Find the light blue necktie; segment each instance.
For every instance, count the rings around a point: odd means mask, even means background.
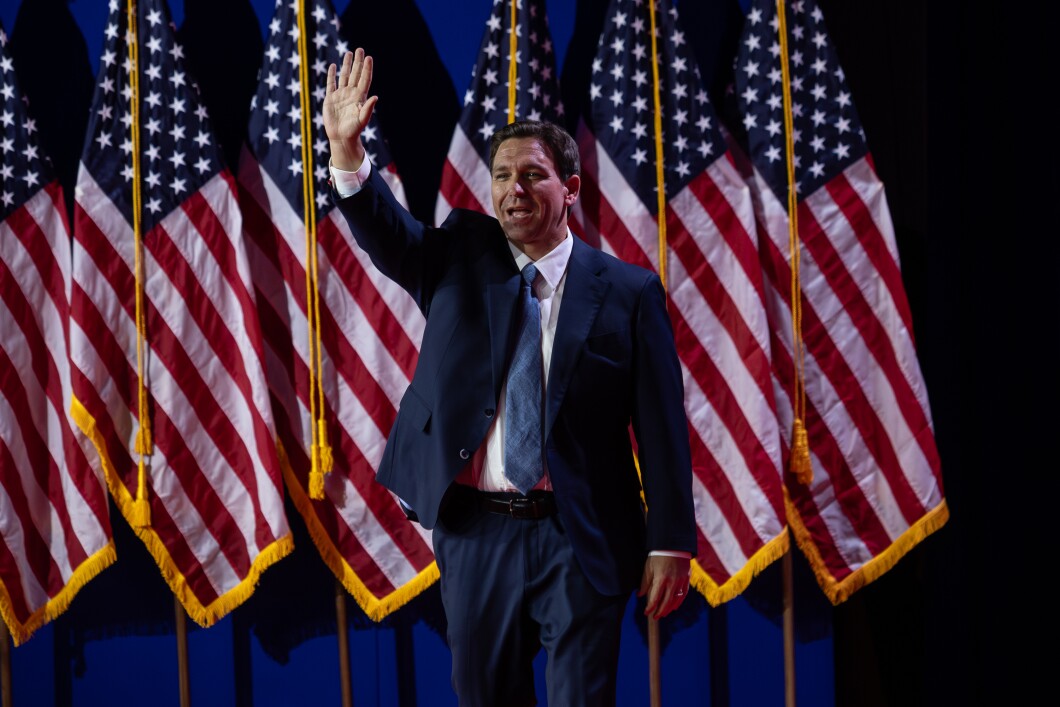
[[[542,420],[543,398],[540,305],[533,292],[532,284],[537,274],[537,267],[530,263],[521,272],[523,280],[520,292],[521,318],[519,332],[507,377],[505,447],[505,476],[524,494],[534,487],[543,476],[543,427]]]

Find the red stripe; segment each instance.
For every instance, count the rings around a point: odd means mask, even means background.
[[[451,160],[447,158],[443,166],[439,190],[442,196],[451,208],[463,208],[476,211],[483,212],[482,206],[472,190],[468,187],[463,178],[456,170]]]
[[[435,560],[432,551],[410,524],[387,490],[374,481],[374,471],[352,439],[337,423],[333,412],[329,408],[327,416],[329,430],[338,435],[332,447],[337,469],[343,469],[398,550],[418,572]],[[380,433],[385,435],[392,425],[397,411],[357,354],[349,345],[328,309],[323,306],[321,336],[329,357],[343,365],[337,369],[365,407]],[[360,543],[332,501],[312,501],[312,511],[332,546],[375,596],[384,597],[396,589],[381,571],[374,558]],[[416,350],[391,312],[379,299],[376,291],[354,255],[330,220],[320,221],[319,240],[337,274],[358,296],[359,303],[374,322],[387,318],[406,341],[403,346],[415,354]],[[300,261],[290,250],[266,212],[255,199],[244,215],[264,258],[292,285],[285,296],[293,293],[304,314],[304,272]],[[267,342],[302,404],[308,407],[308,370],[303,360],[294,350],[287,313],[279,313],[259,291],[258,308],[264,331],[270,334]],[[293,471],[303,489],[307,488],[309,461],[305,453],[297,401],[279,399],[277,390],[272,388],[277,427]],[[384,329],[382,340],[392,346],[399,341]],[[401,365],[410,378],[415,361]]]
[[[762,349],[739,309],[733,302],[723,283],[726,278],[720,277],[705,257],[694,237],[687,230],[677,214],[668,205],[667,210],[667,226],[668,243],[681,262],[703,299],[728,334],[744,365],[768,401],[772,402],[773,393],[770,374],[771,366],[767,352]],[[762,303],[761,292],[761,266],[757,264],[757,255],[755,264],[757,277],[749,273],[748,277],[759,293],[758,301]]]
[[[747,466],[763,491],[775,485],[775,480],[769,477],[768,470],[775,470],[775,466],[741,410],[729,385],[676,306],[671,303],[669,308],[679,354],[690,374],[698,384],[736,441]],[[694,465],[703,469],[697,473],[725,516],[726,521],[739,541],[743,552],[748,558],[761,547],[761,540],[736,499],[737,495],[716,461],[698,438],[698,432],[692,436],[694,448]],[[622,259],[651,269],[651,264],[607,199],[598,192],[596,183],[590,178],[587,186],[594,194],[594,211],[587,216],[596,218],[599,230]],[[695,259],[708,266],[673,212],[667,208],[678,235],[678,244],[688,261]],[[771,498],[775,513],[781,518],[784,514],[782,498]],[[721,311],[720,297],[715,291],[713,309]],[[693,265],[687,268],[691,274],[699,270]],[[767,368],[760,374],[769,375]]]
[[[759,301],[765,302],[765,297],[758,252],[756,244],[756,234],[749,234],[722,190],[713,180],[708,173],[704,172],[687,185],[687,189],[694,195],[715,224],[718,232],[726,242],[729,250],[740,264],[748,282],[753,285]]]
[[[163,409],[156,407],[153,412],[156,444],[165,451],[170,468],[197,508],[205,525],[236,572],[244,576],[249,563],[247,548],[241,543],[232,543],[232,538],[242,538],[225,505],[216,495],[210,485],[201,478],[201,474]],[[219,415],[212,396],[168,328],[148,300],[147,330],[156,344],[155,352],[177,376],[192,405],[207,422],[206,426],[219,450],[231,464],[235,446],[242,448],[242,441],[226,427],[223,433],[211,428],[209,421],[216,418],[227,424],[227,417]],[[189,547],[157,498],[151,498],[152,526],[159,534],[182,574],[190,580],[196,576],[202,578],[194,590],[199,601],[206,607],[216,596]],[[78,237],[85,242],[86,252],[104,272],[112,282],[118,280],[117,292],[132,292],[133,281],[124,265],[117,262],[117,255],[84,213],[80,213],[87,228],[78,229]],[[104,434],[123,482],[133,495],[135,491],[136,468],[120,441],[115,440],[109,415],[94,391],[86,391],[87,407]],[[107,333],[102,339],[110,339],[108,323],[99,320],[99,313],[85,302],[80,316],[86,332],[95,332],[89,319],[95,319],[98,331]],[[114,368],[126,360],[112,339],[104,345],[114,350],[101,352],[101,359]],[[128,370],[125,376],[114,375],[117,381],[128,380],[129,387],[122,391],[124,403],[130,405],[132,389],[136,384],[135,374]],[[154,250],[164,249],[161,228],[143,239]],[[175,279],[181,283],[181,273],[176,273]],[[79,297],[88,299],[78,287]],[[80,383],[88,389],[87,380]],[[79,307],[75,298],[75,313]]]
[[[887,333],[842,262],[841,258],[804,203],[800,207],[800,230],[803,242],[816,261],[829,286],[846,310],[851,321],[865,342],[893,392],[898,406],[932,469],[937,472],[940,462],[929,422],[902,370]],[[901,469],[901,462],[886,433],[886,429],[876,414],[861,385],[845,385],[841,397],[890,486],[900,509],[910,525],[923,516],[926,510]],[[813,309],[808,317],[804,308],[804,337],[809,341],[814,338],[817,344],[810,348],[822,367],[831,366],[828,376],[831,380],[854,381],[856,376],[840,355],[833,355],[837,348]],[[819,356],[819,352],[827,352],[832,355]]]
[[[871,212],[842,172],[825,185],[828,192],[832,199],[845,216],[854,234],[858,239],[880,278],[884,282],[907,331],[912,338],[913,322],[898,263],[887,248],[884,236],[877,228]]]
[[[834,497],[862,541],[869,547],[886,548],[891,542],[873,507],[858,484],[841,451],[841,447],[821,418],[811,396],[807,396],[805,422],[812,450],[822,464],[829,477]],[[764,242],[769,254],[763,258],[763,273],[769,278],[781,299],[786,302],[790,301],[790,270],[785,259],[770,239],[764,238]],[[772,347],[775,375],[790,399],[792,395],[794,364],[778,337],[774,326]],[[805,339],[806,346],[819,362],[835,356],[834,343],[828,352],[823,348],[827,342],[820,336],[821,330],[811,304],[802,296],[804,335],[811,329],[809,322],[814,322],[817,335]],[[820,372],[829,379],[841,400],[861,397],[859,392],[848,389],[858,387],[847,370],[847,376],[836,380],[833,369],[826,370]],[[785,485],[793,496],[810,491],[786,475]],[[821,554],[826,559],[840,557],[830,540],[821,547],[830,547],[830,552]],[[800,510],[805,519],[818,514],[816,508],[809,509],[804,502]]]
[[[0,367],[6,372],[0,376],[0,391],[10,404],[14,421],[23,421],[17,427],[25,448],[30,473],[38,488],[49,492],[49,502],[59,517],[64,543],[73,552],[73,559],[83,561],[86,554],[71,526],[56,461],[32,421],[30,404],[16,376],[6,373],[14,370],[6,351],[0,347]],[[55,589],[48,577],[60,577],[60,571],[52,556],[48,542],[40,535],[34,522],[35,511],[43,511],[27,497],[13,457],[6,443],[0,438],[3,465],[0,480],[10,500],[10,506],[18,520],[25,543],[25,559],[39,584],[50,591]],[[5,574],[1,575],[5,580],[13,575]],[[21,574],[16,565],[15,574]]]
[[[30,563],[29,569],[38,582],[47,587],[40,579],[52,573],[58,577],[58,569],[51,557],[50,552],[31,523],[27,526],[28,505],[19,484],[9,482],[5,477],[3,481],[4,488],[11,497],[11,503],[22,527],[26,548],[26,561]],[[21,561],[16,558],[6,541],[7,534],[0,534],[0,593],[6,594],[10,602],[11,609],[19,623],[24,624],[30,617],[36,607],[30,607],[22,586],[22,578],[24,571]],[[15,463],[6,444],[0,439],[0,469],[14,469]],[[45,557],[48,568],[39,567]]]
[[[31,459],[30,470],[40,489],[47,491],[63,531],[64,540],[75,566],[88,556],[72,526],[58,466],[67,460],[55,458],[47,440],[36,427],[32,413],[33,406],[6,350],[0,347],[0,384],[12,409],[27,452]],[[27,341],[37,384],[43,391],[62,423],[66,422],[65,411],[66,401],[62,399],[59,372],[35,317],[36,307],[27,300],[15,277],[0,259],[3,269],[0,273],[0,295]]]
[[[10,227],[35,264],[40,281],[61,317],[68,317],[68,307],[62,269],[57,262],[51,243],[60,239],[68,241],[70,235],[65,227],[65,219],[45,222],[48,227],[63,226],[57,233],[53,233],[50,237],[30,214],[24,205],[11,213],[4,222]],[[61,191],[57,183],[51,183],[44,189],[52,201],[52,205],[60,213],[65,213],[65,206],[60,202],[56,204],[55,199],[61,199]]]
[[[336,275],[347,287],[384,345],[390,358],[394,360],[408,379],[412,379],[418,357],[418,348],[408,336],[405,329],[381,296],[352,250],[356,246],[345,239],[332,221],[328,219],[321,222],[318,233],[319,241]]]
[[[784,517],[783,499],[774,494],[769,494],[768,490],[776,486],[776,466],[745,416],[727,380],[717,368],[715,363],[682,317],[673,306],[671,312],[679,354],[691,376],[699,386],[734,440],[748,470],[765,496],[769,497],[774,512],[779,519]],[[740,537],[741,524],[746,518],[740,505],[735,505],[726,517],[729,524]],[[719,505],[726,508],[721,499],[735,496],[729,488],[723,495],[712,493]],[[761,541],[751,528],[755,543]],[[723,476],[716,462],[712,465],[719,470],[717,476]]]
[[[156,255],[164,269],[175,282],[185,281],[186,285],[180,288],[188,302],[198,304],[188,309],[242,396],[253,423],[255,456],[249,448],[238,462],[233,458],[232,469],[247,490],[254,508],[255,536],[259,548],[266,547],[276,540],[261,511],[255,466],[263,465],[279,483],[280,473],[272,432],[257,406],[243,356],[251,354],[241,352],[240,342],[211,302],[192,267],[185,260],[173,243],[162,239],[163,229],[155,228],[158,234]],[[263,373],[264,357],[258,319],[251,296],[239,276],[237,259],[231,238],[209,204],[203,199],[200,192],[186,199],[182,206],[217,261],[219,270],[238,302],[246,332],[240,339],[249,343]],[[247,442],[225,413],[218,408],[217,421],[225,434],[234,436],[242,451]],[[161,263],[163,257],[169,262]]]
[[[586,173],[582,175],[582,181],[579,199],[586,199],[581,212],[598,230],[600,234],[607,234],[605,238],[618,257],[626,262],[632,263],[653,271],[655,268],[624,223],[611,206],[601,191],[594,175]]]

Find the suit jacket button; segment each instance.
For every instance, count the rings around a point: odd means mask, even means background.
[[[487,418],[491,418],[494,416],[495,412],[496,411],[492,408],[488,408],[484,410],[484,413]]]
[[[466,449],[461,449],[459,453],[460,458],[464,460],[468,460],[470,456],[470,452]]]

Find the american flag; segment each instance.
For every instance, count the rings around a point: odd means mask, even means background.
[[[378,271],[355,242],[345,219],[333,208],[328,183],[329,150],[321,113],[328,64],[340,64],[348,46],[339,33],[339,21],[329,0],[305,2],[303,30],[298,22],[299,2],[278,1],[271,21],[248,131],[250,145],[242,157],[238,175],[260,317],[265,334],[268,378],[281,446],[288,489],[324,561],[369,617],[379,621],[435,581],[438,576],[429,534],[406,518],[392,494],[375,481],[375,474],[403,392],[412,379],[425,321],[412,298]],[[315,422],[320,416],[313,384],[323,384],[325,430],[321,442],[331,447],[335,468],[324,476],[323,498],[314,499],[309,479]],[[362,136],[374,168],[380,170],[401,202],[404,192],[374,117]],[[318,280],[307,299],[307,220],[315,224]],[[303,89],[299,70],[305,68],[312,112],[305,130],[311,138],[311,167],[303,160]],[[305,208],[304,176],[310,173],[313,198],[309,214]],[[319,326],[310,315],[313,297],[319,297]],[[318,340],[322,345],[319,370],[312,352]]]
[[[942,526],[948,518],[927,392],[914,347],[911,315],[903,286],[896,243],[883,185],[878,177],[844,75],[831,46],[820,10],[808,0],[784,4],[793,124],[794,170],[797,193],[798,258],[804,363],[806,424],[813,469],[812,482],[806,485],[787,472],[788,520],[826,595],[836,604],[886,571],[922,539]],[[748,12],[735,67],[736,127],[750,161],[747,180],[756,202],[761,256],[767,283],[777,401],[784,435],[792,429],[798,342],[792,332],[791,277],[781,35],[777,5],[771,0],[754,0]]]
[[[443,169],[435,215],[436,223],[442,223],[453,208],[464,208],[492,214],[491,177],[489,171],[489,139],[495,131],[515,120],[530,119],[560,123],[564,113],[544,2],[540,0],[493,0],[493,8],[488,19],[470,84],[464,96],[460,120],[454,131]],[[511,49],[513,37],[516,43],[514,60]],[[510,79],[512,71],[516,74],[514,88]]]
[[[251,595],[262,572],[293,550],[293,541],[284,511],[282,478],[264,369],[264,351],[235,189],[191,77],[186,72],[164,0],[140,0],[132,29],[124,3],[111,0],[100,66],[75,193],[71,343],[75,419],[99,451],[113,500],[146,546],[190,617],[202,626],[211,625]],[[137,164],[140,172],[138,200],[133,186]],[[146,444],[140,433],[149,431],[154,444]],[[149,519],[142,512],[142,498],[147,498]]]
[[[583,162],[581,195],[573,210],[574,228],[589,242],[628,261],[664,274],[677,349],[682,365],[693,465],[693,488],[699,537],[692,582],[713,606],[737,596],[760,570],[782,555],[788,547],[781,480],[781,446],[770,375],[770,349],[761,269],[758,263],[753,209],[749,194],[728,153],[675,8],[666,0],[656,1],[654,10],[641,0],[613,0],[608,10],[591,72],[589,109],[579,122],[578,139]],[[660,249],[659,189],[664,195],[665,248]],[[656,135],[656,118],[660,119],[661,134]]]
[[[0,24],[0,519],[0,611],[16,646],[27,641],[38,628],[63,613],[81,588],[116,559],[102,470],[92,449],[82,449],[69,413],[71,382],[68,348],[70,269],[69,227],[61,188],[47,158],[41,153],[35,124],[19,89],[5,31]]]

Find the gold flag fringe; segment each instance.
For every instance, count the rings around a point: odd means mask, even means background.
[[[325,564],[371,620],[378,622],[406,604],[433,584],[440,576],[436,561],[432,562],[411,580],[383,598],[378,598],[370,591],[345,559],[314,512],[312,501],[294,472],[282,444],[277,440],[277,447],[281,466],[291,500],[301,515],[311,538]]]
[[[878,579],[889,570],[904,556],[924,539],[941,528],[949,519],[948,505],[944,500],[928,512],[888,546],[884,551],[840,581],[830,573],[799,514],[785,489],[785,501],[790,526],[795,536],[796,543],[807,559],[820,587],[833,605],[838,605],[850,597],[854,592]]]
[[[261,551],[252,563],[245,578],[237,585],[207,605],[203,605],[193,593],[156,531],[149,527],[135,527],[131,522],[134,500],[120,478],[107,452],[105,440],[99,432],[95,420],[75,395],[71,403],[71,415],[81,430],[93,443],[100,456],[107,484],[115,504],[146,547],[159,568],[164,579],[183,606],[191,619],[204,628],[210,627],[249,598],[253,593],[264,571],[294,550],[293,536],[289,534],[276,540]]]
[[[10,633],[14,646],[18,647],[27,641],[41,627],[57,618],[68,609],[73,599],[82,588],[102,571],[114,563],[117,558],[113,538],[105,546],[91,556],[73,571],[62,590],[30,615],[24,622],[20,622],[15,615],[10,595],[5,585],[0,580],[0,614]]]

